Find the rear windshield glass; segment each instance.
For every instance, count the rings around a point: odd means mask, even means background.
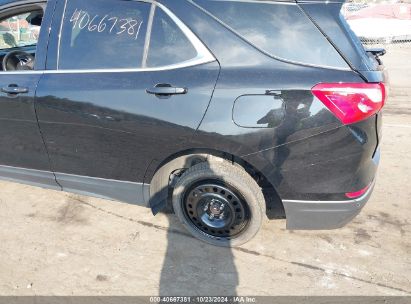
[[[370,70],[374,70],[378,69],[379,64],[375,57],[370,54],[366,53],[366,49],[357,34],[357,33],[354,32],[349,24],[346,19],[347,18],[346,7],[341,8],[340,19],[343,26],[349,34],[350,38],[353,42],[357,52],[362,55],[361,57],[364,63]]]
[[[343,68],[348,68],[347,64],[335,49],[305,14],[296,4],[277,3],[238,2],[230,1],[195,0],[195,2],[204,8],[240,35],[249,42],[271,56],[290,61],[313,65]]]
[[[328,38],[332,41],[335,46],[355,70],[361,71],[374,70],[378,69],[378,62],[376,66],[375,59],[365,52],[363,45],[356,35],[359,34],[353,32],[345,19],[342,9],[342,3],[327,1],[301,1],[299,5],[302,10],[311,18]],[[364,28],[368,30],[372,30],[369,24],[368,20],[364,20]],[[350,6],[355,4],[349,4]]]

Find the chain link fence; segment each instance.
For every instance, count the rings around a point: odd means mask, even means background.
[[[367,48],[374,47],[381,47],[388,48],[392,47],[411,48],[411,0],[401,1],[353,1],[345,3],[342,9],[343,14],[353,30]]]

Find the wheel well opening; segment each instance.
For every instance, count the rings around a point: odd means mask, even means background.
[[[274,187],[260,171],[255,168],[250,164],[242,159],[226,152],[214,151],[215,150],[200,151],[185,151],[185,153],[180,153],[162,163],[164,164],[180,157],[185,157],[186,159],[185,164],[189,166],[184,168],[176,168],[170,175],[170,183],[171,189],[174,183],[173,180],[173,176],[177,176],[177,177],[190,167],[203,161],[207,160],[206,156],[211,156],[221,158],[241,166],[257,183],[261,187],[266,203],[266,214],[269,219],[282,219],[286,217],[284,207],[280,197]],[[168,211],[172,210],[171,204],[172,188],[168,193],[168,202],[166,210]]]
[[[266,214],[269,219],[281,219],[285,218],[285,210],[282,201],[275,188],[259,170],[255,169],[252,165],[245,161],[240,158],[232,156],[232,161],[238,164],[243,167],[246,171],[257,183],[261,187],[264,197],[266,204]]]

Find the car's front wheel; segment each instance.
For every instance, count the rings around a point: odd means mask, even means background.
[[[241,167],[224,160],[218,161],[214,160],[197,164],[189,169],[180,177],[173,191],[173,207],[177,216],[193,236],[208,243],[218,246],[233,247],[241,245],[253,238],[261,227],[265,210],[265,202],[261,189],[252,177]]]

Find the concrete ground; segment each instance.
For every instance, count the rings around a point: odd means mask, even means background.
[[[241,248],[232,250],[209,246],[190,237],[173,215],[161,215],[153,218],[148,208],[47,190],[0,181],[0,295],[7,295],[263,295],[411,295],[411,107],[410,103],[411,89],[411,48],[393,48],[385,60],[393,72],[393,84],[392,97],[385,110],[382,161],[375,190],[371,200],[360,215],[345,228],[332,231],[285,231],[285,220],[266,222],[260,234],[251,242]]]

